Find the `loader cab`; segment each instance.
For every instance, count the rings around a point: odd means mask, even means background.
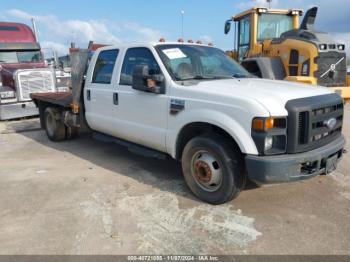
[[[231,23],[234,22],[235,30],[234,34],[235,48],[233,55],[236,60],[240,62],[246,58],[262,54],[265,41],[269,41],[274,38],[279,38],[281,34],[290,30],[299,28],[299,18],[302,14],[302,10],[298,9],[283,10],[262,8],[260,7],[256,7],[236,15],[225,23],[225,35],[229,32],[231,27]]]

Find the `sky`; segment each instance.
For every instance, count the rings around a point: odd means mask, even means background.
[[[86,47],[90,40],[100,43],[109,44],[124,42],[157,41],[162,37],[170,41],[176,41],[182,34],[181,11],[184,10],[184,39],[200,40],[206,43],[211,42],[216,46],[225,50],[233,49],[233,34],[223,35],[224,22],[233,15],[254,6],[266,6],[266,0],[171,0],[132,0],[122,1],[104,0],[98,1],[68,0],[52,1],[44,0],[1,0],[0,21],[7,21],[22,22],[30,25],[32,17],[36,19],[39,39],[43,47],[55,48],[60,55],[68,52],[70,42],[76,42],[79,47]],[[316,24],[317,30],[329,32],[336,39],[347,44],[347,50],[350,54],[350,0],[272,0],[272,8],[301,8],[305,10],[313,6],[319,6],[319,11]]]

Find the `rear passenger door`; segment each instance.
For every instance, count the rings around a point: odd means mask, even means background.
[[[117,88],[119,97],[119,103],[116,107],[115,114],[119,121],[119,127],[118,131],[121,137],[127,140],[162,151],[166,152],[165,141],[167,125],[168,107],[168,96],[165,94],[157,94],[144,92],[132,89],[132,77],[133,71],[136,65],[148,65],[150,75],[155,74],[162,74],[160,67],[152,51],[148,48],[143,47],[137,48],[130,48],[126,51],[120,74],[120,80]]]
[[[115,49],[110,50],[105,50],[100,52],[96,60],[93,72],[89,72],[91,79],[86,79],[86,83],[84,93],[84,97],[86,113],[86,118],[88,123],[92,129],[98,131],[109,134],[111,133],[115,124],[115,120],[113,114],[114,103],[113,96],[115,89],[116,77],[114,72],[115,68],[116,60],[118,56],[119,50]],[[114,88],[112,87],[114,82]]]

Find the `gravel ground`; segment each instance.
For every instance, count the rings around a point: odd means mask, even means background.
[[[221,254],[350,254],[350,154],[345,155],[337,171],[328,176],[320,176],[306,181],[247,189],[235,200],[225,205],[213,206],[202,203],[192,196],[184,182],[179,163],[169,160],[147,159],[128,152],[122,147],[93,140],[87,137],[61,143],[53,143],[48,140],[44,131],[40,130],[37,119],[1,122],[0,127],[0,254],[196,254],[200,253]],[[350,138],[350,109],[347,105],[344,131],[345,137]]]

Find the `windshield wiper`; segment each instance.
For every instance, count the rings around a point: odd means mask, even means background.
[[[183,81],[194,80],[207,80],[216,79],[212,77],[207,77],[199,75],[196,76],[182,79],[179,79],[179,81]]]
[[[230,76],[204,76],[199,75],[192,77],[183,79],[179,79],[179,81],[198,80],[209,80],[226,79],[231,79],[234,77]]]
[[[237,73],[232,76],[235,78],[248,78],[248,76],[243,74],[237,74]]]

